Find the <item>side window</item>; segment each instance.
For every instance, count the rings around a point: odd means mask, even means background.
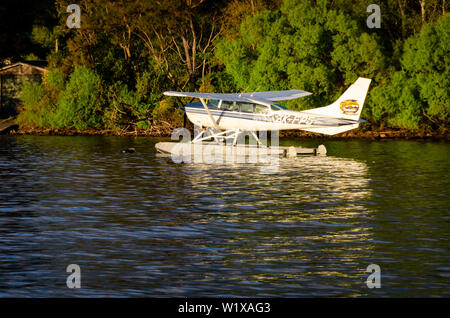
[[[229,110],[233,111],[237,111],[237,112],[239,111],[239,107],[240,105],[236,102],[232,102],[231,107],[231,109]]]
[[[226,101],[222,101],[221,108],[222,109],[226,111],[230,111],[232,108],[232,104],[230,102]]]
[[[255,104],[255,113],[258,113],[263,114],[267,113],[268,109],[266,106]]]
[[[235,103],[237,102],[222,101],[221,109],[223,109],[225,111],[239,111],[239,104]]]
[[[252,113],[253,113],[253,104],[243,103],[241,105],[241,112]]]

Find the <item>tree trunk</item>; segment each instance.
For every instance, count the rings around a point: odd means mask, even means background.
[[[189,75],[192,76],[192,66],[190,54],[189,50],[189,46],[188,42],[184,36],[180,37],[182,38],[183,47],[185,52],[186,64],[188,71]]]
[[[196,69],[196,55],[197,43],[197,39],[193,23],[192,18],[191,16],[190,18],[190,28],[192,33],[193,39],[192,48],[192,52],[191,57],[192,55],[192,62],[191,60],[192,65],[191,66],[192,70],[192,74],[194,74]]]
[[[406,35],[406,28],[405,30],[406,23],[406,19],[404,3],[402,1],[404,0],[398,0],[398,4],[400,9],[401,17],[401,27],[402,39],[405,39]]]
[[[424,0],[419,0],[421,8],[421,15],[422,23],[422,27],[424,27],[425,23],[425,16],[426,18],[425,7],[426,1]]]

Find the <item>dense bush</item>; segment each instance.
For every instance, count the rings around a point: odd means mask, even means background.
[[[409,77],[415,81],[419,95],[419,101],[422,102],[422,111],[428,121],[441,127],[448,126],[450,118],[450,36],[449,32],[450,28],[450,14],[446,14],[435,23],[427,25],[416,35],[408,39],[405,43],[404,53],[402,57],[401,62]]]
[[[51,113],[48,106],[46,95],[46,91],[44,86],[42,83],[32,82],[25,82],[22,87],[21,94],[21,99],[23,103],[23,108],[20,112],[17,120],[20,125],[27,127],[32,126],[37,127],[41,127],[49,125],[49,121],[48,118]]]
[[[400,71],[395,73],[389,79],[382,84],[373,88],[370,93],[371,103],[368,104],[372,120],[376,123],[384,125],[386,124],[392,127],[406,128],[412,130],[419,128],[419,123],[421,119],[421,114],[420,110],[422,105],[419,99],[419,95],[415,81],[407,77],[404,72]]]
[[[55,126],[55,113],[59,96],[65,85],[65,80],[64,76],[59,69],[53,69],[45,73],[42,83],[34,82],[25,82],[23,86],[22,85],[21,97],[23,104],[23,108],[18,117],[18,120],[21,125],[29,127],[51,127]]]
[[[85,67],[78,67],[71,75],[67,83],[62,73],[57,69],[51,70],[45,74],[43,83],[26,82],[23,86],[21,96],[24,106],[18,118],[20,124],[26,126],[63,128],[62,127],[82,129],[90,127],[99,127],[103,124],[102,101],[101,91],[102,87],[100,77],[91,70]]]
[[[168,99],[166,98],[161,100],[157,106],[153,111],[152,114],[155,119],[155,123],[160,124],[170,125],[174,127],[181,127],[183,124],[183,112],[176,103],[174,99]]]
[[[76,68],[71,75],[65,87],[61,92],[59,96],[53,123],[55,127],[59,128],[64,127],[80,129],[85,129],[89,127],[93,127],[97,128],[102,126],[102,100],[101,95],[102,83],[100,77],[93,71],[83,66]]]
[[[411,37],[405,42],[403,54],[400,61],[403,70],[387,74],[383,82],[378,86],[372,89],[369,96],[370,114],[375,122],[385,123],[391,126],[415,130],[422,126],[429,126],[442,129],[448,128],[450,111],[449,107],[450,99],[450,40],[448,32],[450,28],[450,15],[446,15],[433,24],[426,25],[419,34]]]

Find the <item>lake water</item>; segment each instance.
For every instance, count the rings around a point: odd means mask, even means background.
[[[449,166],[450,144],[445,142],[347,140],[343,141],[285,139],[281,144],[309,146],[326,145],[329,156],[279,160],[279,170],[273,174],[264,173],[260,164],[178,164],[156,155],[154,144],[162,139],[139,137],[112,137],[0,136],[0,297],[143,296],[159,297],[210,296],[300,297],[305,296],[450,296],[450,183]],[[69,289],[66,285],[68,264],[78,264],[81,269],[81,289]],[[369,289],[366,284],[369,264],[380,265],[381,288]],[[135,147],[136,153],[122,155],[120,148]]]

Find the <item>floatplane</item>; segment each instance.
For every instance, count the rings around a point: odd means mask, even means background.
[[[195,125],[201,127],[200,131],[190,143],[194,145],[205,144],[217,147],[231,146],[237,147],[238,136],[246,133],[252,136],[256,141],[258,147],[266,147],[257,136],[256,132],[288,130],[296,129],[328,135],[333,135],[358,128],[359,124],[364,121],[360,117],[371,79],[359,77],[334,103],[327,106],[301,111],[289,110],[275,102],[307,97],[313,93],[300,90],[290,90],[244,93],[206,93],[165,91],[164,95],[169,96],[197,98],[201,102],[192,102],[182,106],[188,119]],[[275,152],[283,156],[305,154],[326,154],[326,148],[322,145],[314,149],[287,147],[276,147]],[[156,144],[157,150],[162,153],[174,153],[174,143],[165,142]],[[208,140],[213,140],[213,143],[203,143]],[[246,145],[246,149],[253,149]],[[177,152],[182,148],[177,147]]]

